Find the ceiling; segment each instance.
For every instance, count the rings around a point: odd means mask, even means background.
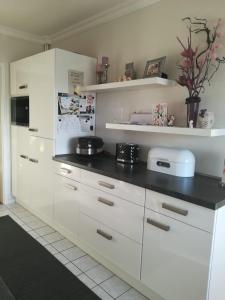
[[[72,27],[76,30],[76,25],[80,26],[82,24],[89,21],[91,22],[104,18],[106,20],[105,16],[113,13],[118,15],[118,12],[122,12],[122,14],[133,11],[151,4],[159,0],[77,0],[0,0],[0,26],[22,32],[38,36],[47,37],[55,36],[59,33],[62,33]]]

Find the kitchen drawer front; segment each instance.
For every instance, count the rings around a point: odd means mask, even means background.
[[[142,243],[144,210],[144,207],[142,207],[105,192],[83,185],[82,186],[82,195],[80,205],[80,210],[85,214],[90,216],[102,223],[115,230],[140,243]]]
[[[96,173],[83,170],[81,170],[81,182],[103,191],[107,192],[111,194],[122,198],[141,206],[144,206],[145,200],[145,189],[125,182],[101,175],[100,175]]]
[[[214,220],[214,211],[197,205],[193,204],[159,193],[150,190],[146,190],[146,207],[157,212],[168,216],[185,223],[209,232],[213,232]]]
[[[54,165],[54,169],[56,174],[66,177],[73,180],[80,181],[80,169],[72,166],[71,165],[57,162],[55,162]]]
[[[183,223],[174,219],[146,209],[145,214],[143,248],[141,281],[164,299],[169,300],[206,300],[211,251],[212,241],[212,234],[207,232]]]
[[[141,245],[118,233],[106,226],[83,214],[80,214],[80,224],[79,229],[80,239],[82,239],[86,242],[100,254],[107,259],[129,274],[138,279],[140,279],[141,257],[142,246]]]

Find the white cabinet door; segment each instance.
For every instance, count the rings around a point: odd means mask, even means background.
[[[54,126],[55,100],[55,78],[54,67],[55,59],[54,51],[49,51],[33,56],[32,58],[30,78],[29,96],[30,106],[30,122],[29,129],[32,133],[32,135],[45,138],[54,138]]]
[[[31,195],[30,191],[31,179],[31,172],[30,167],[31,167],[29,162],[28,157],[26,157],[18,156],[18,160],[17,179],[17,194],[16,198],[19,202],[23,204],[27,207],[30,208],[31,206]]]
[[[31,205],[33,210],[39,213],[42,217],[48,221],[53,219],[53,189],[52,185],[53,181],[52,175],[53,165],[52,157],[53,145],[53,141],[41,138],[30,136],[30,152],[29,157],[31,182],[30,186],[31,194]]]
[[[19,177],[18,173],[20,170],[20,174],[21,176],[21,171],[22,165],[24,169],[24,164],[25,164],[24,160],[28,160],[29,152],[29,134],[27,128],[27,127],[12,125],[11,128],[11,151],[12,173],[12,192],[13,196],[17,198],[18,183]]]
[[[80,185],[78,182],[74,181],[62,176],[54,174],[54,222],[64,231],[65,231],[72,236],[77,236],[78,232],[79,210]]]
[[[29,94],[30,82],[29,83],[30,75],[30,58],[26,58],[19,61],[11,63],[10,66],[10,86],[11,94],[12,96],[21,95],[27,95]]]
[[[166,300],[206,300],[209,268],[210,254],[212,238],[211,234],[173,219],[146,209],[146,215],[144,227],[142,270],[141,280],[156,293]]]

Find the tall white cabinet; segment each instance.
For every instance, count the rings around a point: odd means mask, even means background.
[[[83,73],[83,84],[93,84],[95,80],[96,59],[58,49],[54,49],[11,63],[10,68],[11,96],[29,96],[29,127],[11,125],[12,157],[12,192],[14,197],[25,206],[36,212],[47,221],[51,222],[53,215],[52,156],[56,153],[63,149],[57,149],[57,129],[58,93],[69,93],[71,90],[69,84],[69,72],[74,71]]]

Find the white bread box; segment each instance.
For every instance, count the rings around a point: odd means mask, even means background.
[[[147,169],[150,170],[159,172],[171,175],[182,177],[193,177],[195,172],[195,158],[192,152],[188,150],[182,149],[177,149],[160,147],[150,148],[148,154]]]

